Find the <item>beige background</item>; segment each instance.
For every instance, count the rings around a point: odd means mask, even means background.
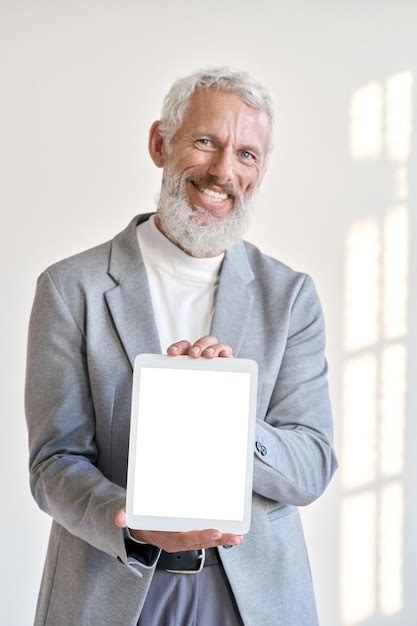
[[[136,214],[153,209],[161,178],[147,154],[147,130],[159,113],[163,96],[175,78],[207,64],[228,64],[250,71],[270,88],[277,110],[276,148],[257,205],[257,217],[248,238],[270,254],[313,276],[322,299],[327,322],[331,390],[336,424],[336,444],[341,463],[353,458],[358,444],[358,472],[363,478],[360,462],[373,458],[374,477],[358,487],[359,508],[345,508],[352,493],[340,470],[324,497],[303,511],[303,515],[322,626],[349,624],[411,626],[416,623],[417,597],[413,589],[416,571],[416,407],[415,388],[417,336],[411,321],[416,319],[416,254],[416,153],[415,149],[417,42],[417,3],[404,1],[326,2],[260,0],[256,3],[215,0],[211,3],[108,1],[0,1],[1,114],[0,129],[2,298],[1,421],[2,538],[0,623],[6,626],[31,624],[51,521],[35,507],[28,488],[27,447],[23,399],[27,323],[37,275],[52,262],[109,239]],[[367,271],[374,261],[365,233],[381,232],[387,211],[400,197],[408,227],[397,238],[387,272],[398,256],[397,284],[389,293],[402,293],[403,335],[398,339],[406,356],[404,377],[390,377],[370,390],[379,408],[373,412],[369,385],[349,396],[357,399],[357,410],[347,407],[342,382],[351,355],[346,343],[347,288],[350,284],[361,323],[356,286],[363,285],[363,317],[386,300],[380,295],[381,275]],[[397,97],[411,102],[412,120],[400,140],[414,147],[393,159],[387,156],[388,83],[396,75],[415,82]],[[390,418],[401,441],[397,446],[401,458],[394,477],[381,478],[380,419],[384,384],[394,399]],[[365,111],[364,137],[381,114],[382,142],[352,148],[352,101]],[[364,271],[346,275],[348,234],[356,223],[365,227],[360,254]],[[378,496],[391,480],[399,489],[384,509]],[[368,350],[378,355],[385,345],[379,334]],[[371,83],[364,100],[355,100],[355,93]],[[382,510],[393,512],[381,526]],[[343,435],[353,430],[353,441]]]

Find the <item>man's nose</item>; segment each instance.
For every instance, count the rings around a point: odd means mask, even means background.
[[[234,182],[234,171],[233,154],[225,150],[219,150],[217,153],[213,154],[208,171],[208,174],[214,176],[219,184],[223,185]]]

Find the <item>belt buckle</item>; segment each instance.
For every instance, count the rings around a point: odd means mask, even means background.
[[[184,570],[166,569],[165,571],[172,573],[189,574],[196,574],[202,571],[205,561],[205,549],[203,548],[198,551],[202,553],[197,556],[197,558],[201,560],[200,564],[198,569],[194,570]]]

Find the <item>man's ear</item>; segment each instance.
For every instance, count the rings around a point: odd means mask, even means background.
[[[150,155],[153,161],[157,167],[163,167],[165,163],[165,145],[164,140],[160,132],[160,121],[155,121],[152,125],[149,132],[149,141],[148,146]]]

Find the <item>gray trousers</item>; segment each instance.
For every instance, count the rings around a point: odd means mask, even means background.
[[[159,570],[155,571],[137,626],[239,626],[243,625],[232,591],[223,568],[221,564],[214,564],[203,568],[198,574],[177,574]]]

